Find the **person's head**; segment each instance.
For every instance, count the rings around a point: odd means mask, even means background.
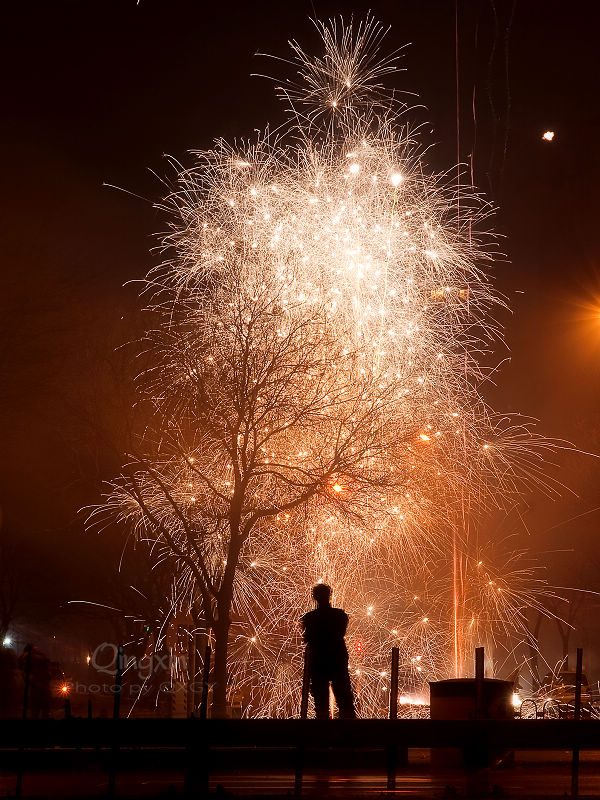
[[[331,595],[331,587],[325,584],[320,583],[314,586],[312,590],[312,595],[314,600],[320,605],[329,604]]]

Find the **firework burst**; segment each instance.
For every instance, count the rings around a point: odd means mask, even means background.
[[[493,261],[494,238],[485,230],[491,207],[472,190],[458,189],[446,175],[431,175],[424,166],[422,149],[402,120],[406,110],[380,82],[396,68],[397,53],[383,58],[378,54],[385,32],[370,18],[359,26],[320,25],[325,54],[315,59],[292,43],[299,77],[281,88],[292,115],[285,133],[234,146],[220,141],[212,151],[196,153],[193,166],[180,172],[165,205],[172,223],[163,245],[173,255],[148,278],[159,323],[147,340],[153,366],[140,376],[140,387],[156,413],[155,435],[146,434],[140,452],[113,484],[100,514],[115,515],[173,567],[173,606],[189,615],[191,626],[217,639],[216,676],[224,699],[225,660],[228,665],[227,692],[240,694],[247,715],[292,715],[298,707],[302,658],[298,621],[315,581],[329,582],[351,618],[348,641],[360,710],[365,716],[386,713],[390,647],[400,647],[403,697],[423,698],[427,681],[457,670],[473,645],[496,635],[523,636],[524,606],[535,602],[536,581],[516,568],[498,581],[486,567],[486,587],[469,531],[483,512],[512,503],[524,488],[545,486],[542,455],[551,445],[511,418],[495,415],[479,394],[491,348],[500,335],[492,311],[504,301],[495,293],[485,270]],[[456,589],[457,562],[461,565],[460,597]]]

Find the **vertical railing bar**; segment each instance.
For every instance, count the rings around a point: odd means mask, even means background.
[[[300,720],[307,720],[310,682],[310,652],[307,646],[304,652],[304,658],[301,697],[300,712]],[[304,747],[301,745],[296,748],[296,758],[294,784],[294,795],[299,796],[302,792],[304,760]]]
[[[582,665],[583,653],[583,648],[577,648],[576,674],[575,689],[575,701],[574,718],[576,722],[580,720],[581,712]],[[578,796],[579,792],[579,746],[573,748],[572,755],[571,796]]]
[[[479,719],[483,717],[483,701],[484,679],[484,668],[485,660],[483,647],[479,647],[475,649],[475,690],[476,694],[475,701],[475,718]]]
[[[393,646],[392,651],[390,682],[389,720],[397,720],[398,712],[399,648]],[[393,743],[388,749],[387,791],[394,791],[396,787],[397,753],[397,746]]]
[[[108,789],[108,797],[113,799],[116,795],[116,780],[117,762],[119,747],[118,730],[116,726],[119,720],[124,656],[124,650],[123,645],[119,645],[117,649],[115,682],[114,687],[113,718],[114,724],[112,734],[113,740],[111,750]]]
[[[392,650],[391,673],[390,686],[390,702],[389,719],[397,719],[398,703],[399,662],[399,647],[393,647]]]
[[[22,715],[22,720],[25,721],[27,717],[29,690],[31,666],[32,649],[32,645],[28,644],[25,649],[27,655],[25,669],[25,681],[23,702]],[[16,797],[21,797],[24,751],[22,742],[19,748],[17,770],[17,778],[15,792]],[[25,734],[25,727],[23,724],[23,737]]]

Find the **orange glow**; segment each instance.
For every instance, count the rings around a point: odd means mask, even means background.
[[[545,591],[532,566],[514,567],[513,556],[483,552],[495,568],[477,569],[479,511],[512,505],[530,485],[546,491],[542,457],[555,448],[516,416],[494,414],[478,396],[488,368],[477,359],[498,337],[492,308],[505,306],[484,273],[495,251],[488,234],[488,204],[466,186],[468,211],[459,206],[459,187],[429,172],[420,147],[405,130],[405,107],[391,94],[381,115],[379,79],[393,69],[395,57],[378,63],[375,54],[384,29],[370,16],[353,28],[318,22],[326,55],[316,58],[293,46],[299,81],[284,84],[283,99],[299,109],[280,130],[196,154],[197,165],[176,173],[176,187],[165,202],[171,214],[163,242],[178,249],[160,269],[166,295],[157,302],[148,363],[139,378],[156,411],[147,446],[111,484],[104,503],[90,514],[92,524],[117,521],[174,574],[178,610],[199,600],[198,630],[209,637],[213,615],[236,613],[229,640],[231,685],[248,697],[247,716],[294,715],[301,668],[297,618],[313,582],[332,586],[332,600],[348,609],[352,620],[351,670],[360,667],[363,715],[382,715],[380,672],[387,665],[391,641],[400,649],[402,665],[411,661],[411,690],[425,692],[430,678],[462,674],[478,637],[501,635],[529,642],[521,607],[537,608]],[[503,587],[485,584],[489,574],[502,575]]]

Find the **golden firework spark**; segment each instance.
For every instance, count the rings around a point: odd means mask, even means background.
[[[334,586],[334,601],[347,609],[351,620],[348,642],[360,712],[368,716],[386,713],[390,647],[400,647],[403,708],[421,709],[427,681],[447,675],[475,644],[497,633],[523,635],[523,605],[532,604],[537,585],[518,571],[501,576],[476,564],[468,523],[489,509],[503,506],[528,487],[545,487],[542,454],[552,445],[509,417],[496,415],[480,396],[491,344],[500,335],[492,309],[503,304],[484,270],[493,262],[494,238],[485,228],[491,206],[474,191],[461,186],[459,212],[456,187],[447,175],[431,175],[412,131],[402,122],[406,109],[380,83],[396,66],[397,54],[382,59],[378,53],[385,31],[371,18],[357,27],[319,24],[326,52],[317,59],[292,44],[300,79],[280,89],[292,113],[285,133],[259,135],[254,142],[232,145],[220,141],[180,174],[164,206],[172,216],[164,246],[175,254],[148,279],[160,320],[149,340],[153,364],[139,379],[157,412],[159,434],[141,443],[147,457],[134,459],[122,478],[114,482],[102,512],[114,513],[174,569],[172,607],[186,611],[198,631],[212,629],[217,592],[229,581],[232,588],[229,665],[229,691],[241,694],[247,715],[288,716],[298,708],[303,651],[298,626],[312,584],[322,580]],[[463,566],[461,595],[451,589],[457,562]],[[233,518],[248,533],[234,548]]]

